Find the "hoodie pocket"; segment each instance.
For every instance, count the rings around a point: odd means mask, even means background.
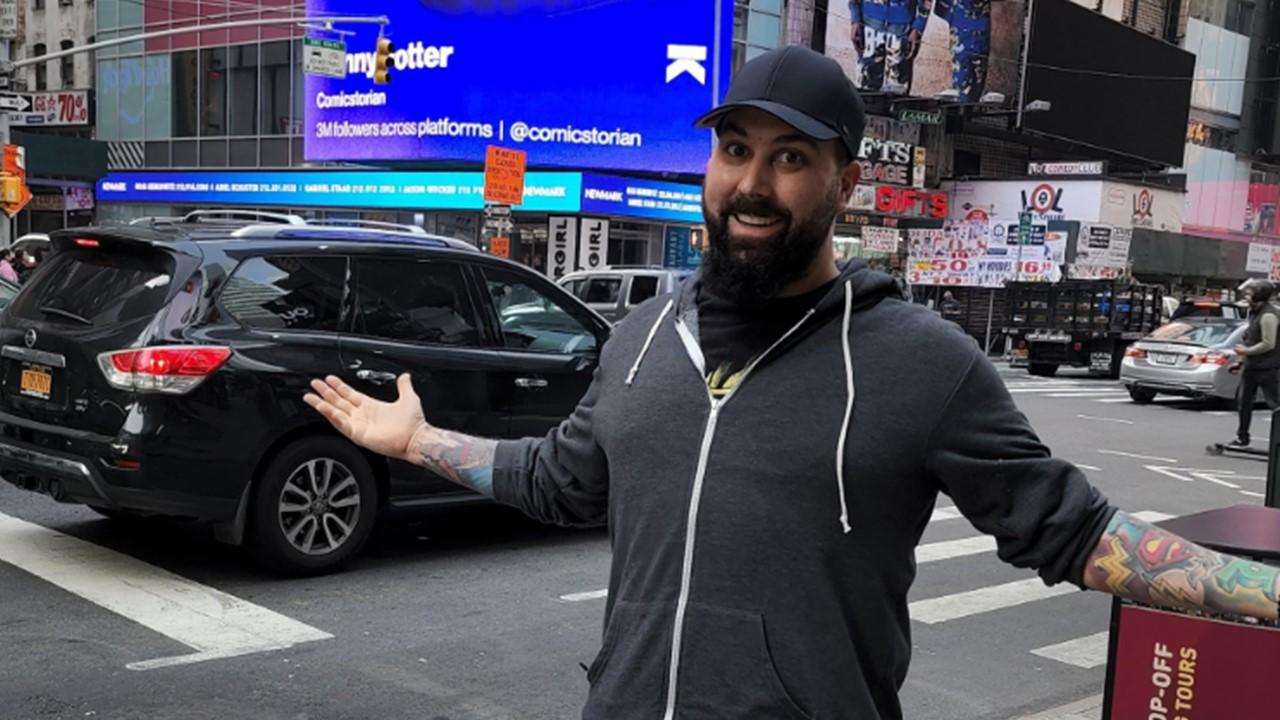
[[[638,603],[619,601],[613,607],[605,633],[602,648],[588,669],[587,678],[591,688],[582,718],[608,720],[650,719],[661,717],[665,698],[665,682],[674,614],[674,603]]]
[[[698,720],[714,718],[751,718],[755,720],[812,720],[811,716],[802,709],[784,685],[770,649],[763,616],[758,613],[692,603],[687,608],[677,704],[680,709],[678,717]]]

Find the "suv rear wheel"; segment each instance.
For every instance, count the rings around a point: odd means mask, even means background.
[[[361,452],[343,440],[325,437],[301,439],[285,447],[265,469],[255,496],[253,549],[258,560],[272,569],[292,574],[318,574],[336,570],[356,555],[367,541],[375,522],[378,504],[377,487],[369,462]]]
[[[1029,373],[1034,376],[1045,377],[1051,377],[1055,376],[1059,368],[1059,364],[1045,363],[1031,363],[1028,369]]]

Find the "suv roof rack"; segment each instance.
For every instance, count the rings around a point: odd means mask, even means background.
[[[284,226],[277,224],[258,224],[241,227],[231,232],[231,237],[238,239],[272,239],[363,240],[367,241],[394,240],[431,244],[435,246],[467,251],[480,252],[477,247],[463,240],[427,233],[420,228],[413,232],[393,227],[351,227],[339,225],[304,223],[300,226]]]
[[[307,219],[305,224],[326,227],[344,227],[368,229],[383,230],[402,232],[420,236],[427,237],[428,233],[420,226],[409,224],[402,224],[379,221],[352,219],[333,218],[329,219]]]
[[[291,214],[251,210],[229,209],[215,209],[211,210],[195,210],[188,213],[180,219],[182,223],[223,222],[246,222],[258,224],[304,225],[308,222],[299,216]]]

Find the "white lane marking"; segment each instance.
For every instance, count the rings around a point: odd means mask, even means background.
[[[1095,466],[1077,463],[1074,463],[1075,466],[1080,469],[1092,472],[1101,472],[1101,468]]]
[[[560,596],[560,600],[568,602],[579,602],[606,598],[608,594],[608,589],[594,591],[583,592],[568,594]]]
[[[1068,386],[1042,386],[1038,387],[1007,387],[1008,392],[1012,394],[1035,393],[1064,392],[1078,390],[1076,389],[1085,390],[1087,389]]]
[[[932,513],[929,522],[931,523],[962,518],[964,516],[953,506],[951,507],[935,508]]]
[[[1175,479],[1185,482],[1193,482],[1194,479],[1183,475],[1174,469],[1164,467],[1147,465],[1146,469],[1166,476]]]
[[[1202,411],[1203,414],[1211,416],[1220,417],[1236,415],[1236,413],[1225,411]]]
[[[1265,498],[1265,494],[1251,491],[1243,491],[1242,489],[1241,494],[1252,497],[1259,498]]]
[[[127,669],[146,670],[289,648],[296,644],[333,638],[330,634],[267,609],[106,548],[0,513],[0,560],[10,564],[119,615],[194,649],[192,654],[128,663]]]
[[[1080,393],[1053,393],[1045,395],[1044,397],[1062,399],[1078,399],[1087,400],[1109,399],[1121,397],[1117,393],[1111,392],[1082,392]],[[1127,393],[1123,398],[1128,399]]]
[[[1141,511],[1132,514],[1133,517],[1151,523],[1156,523],[1171,519],[1176,516],[1155,511]]]
[[[1107,422],[1119,424],[1134,425],[1134,421],[1124,419],[1101,417],[1081,414],[1077,414],[1077,418],[1085,420],[1100,422]]]
[[[1133,402],[1131,398],[1127,396],[1123,397],[1119,397],[1098,399],[1094,402],[1108,404],[1131,403]]]
[[[1195,478],[1233,489],[1240,489],[1239,485],[1219,478],[1218,475],[1235,476],[1235,472],[1225,471],[1200,471],[1190,470],[1189,473]]]
[[[1177,463],[1179,460],[1168,458],[1155,456],[1151,456],[1111,450],[1099,449],[1097,452],[1104,455],[1108,455],[1133,458],[1137,459],[1168,463]]]
[[[994,536],[980,535],[963,539],[933,543],[919,546],[916,550],[917,563],[921,564],[980,554],[987,552],[994,552],[997,547]]]
[[[1048,659],[1086,669],[1091,669],[1105,665],[1107,661],[1109,632],[1105,631],[1069,641],[1032,650],[1032,654]]]
[[[909,611],[911,619],[928,624],[936,624],[1068,594],[1080,591],[1069,582],[1047,587],[1037,576],[1027,579],[909,603]]]

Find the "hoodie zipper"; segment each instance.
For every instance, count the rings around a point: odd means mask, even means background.
[[[669,665],[667,696],[664,720],[674,720],[684,624],[690,591],[699,508],[711,449],[721,409],[739,390],[756,367],[806,323],[817,312],[812,308],[789,330],[745,368],[733,389],[722,398],[717,400],[706,385],[705,358],[698,343],[681,318],[676,320],[676,329],[691,360],[700,374],[710,402],[710,409],[701,444],[687,518],[680,592],[677,603]]]

